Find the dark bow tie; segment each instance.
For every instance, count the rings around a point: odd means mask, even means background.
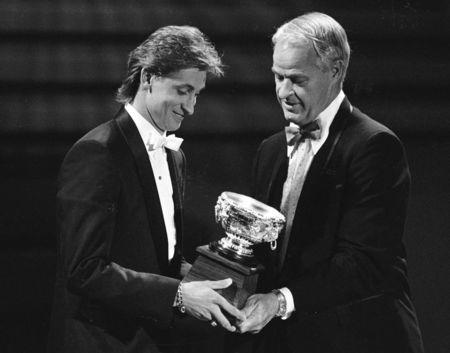
[[[296,126],[289,126],[285,127],[286,138],[288,146],[292,146],[303,140],[309,138],[315,140],[320,138],[321,134],[320,126],[317,121],[312,121],[314,122],[309,123],[304,126],[300,127]]]

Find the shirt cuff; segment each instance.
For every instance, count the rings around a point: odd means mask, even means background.
[[[279,289],[280,291],[284,296],[286,300],[286,314],[280,318],[283,319],[281,320],[285,320],[288,319],[295,310],[295,307],[293,297],[291,291],[286,287],[284,287]]]

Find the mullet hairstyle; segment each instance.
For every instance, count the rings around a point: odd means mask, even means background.
[[[306,41],[311,43],[323,66],[322,68],[330,68],[331,64],[338,60],[342,60],[343,64],[343,73],[341,79],[341,83],[344,81],[349,63],[350,57],[350,48],[345,30],[338,22],[331,17],[325,14],[317,12],[311,12],[303,15],[289,21],[280,26],[272,38],[272,43],[274,47],[278,41],[286,41],[292,45],[302,45]]]
[[[134,98],[140,85],[141,71],[144,70],[147,77],[154,76],[164,77],[183,69],[196,68],[202,71],[206,71],[208,76],[221,77],[223,74],[223,65],[221,59],[214,46],[206,36],[197,28],[190,26],[167,26],[158,29],[154,32],[143,42],[129,54],[126,76],[117,92],[116,99],[119,103],[124,104],[131,102]]]

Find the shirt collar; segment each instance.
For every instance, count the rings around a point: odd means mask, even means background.
[[[316,120],[321,128],[321,135],[319,139],[315,140],[311,140],[311,147],[314,155],[317,153],[328,137],[329,131],[330,126],[334,119],[341,104],[345,97],[345,93],[341,90],[334,100],[321,112],[315,120]],[[294,146],[288,146],[288,157],[291,153]],[[290,126],[295,126],[297,125],[291,122]]]
[[[124,108],[128,113],[132,119],[135,124],[145,145],[149,139],[151,135],[156,134],[163,136],[166,136],[166,130],[161,134],[156,128],[141,115],[131,104],[127,103]]]

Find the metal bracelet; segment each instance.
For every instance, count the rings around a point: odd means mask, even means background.
[[[186,312],[186,308],[183,303],[182,290],[182,286],[183,282],[181,280],[180,282],[177,290],[175,304],[179,311],[183,314],[187,313]]]

